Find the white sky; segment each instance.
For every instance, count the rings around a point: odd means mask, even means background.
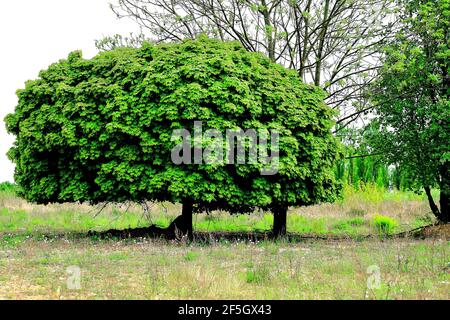
[[[94,40],[117,33],[127,35],[131,32],[139,31],[137,25],[129,20],[118,20],[109,7],[110,0],[16,0],[12,1],[3,1],[1,6],[0,29],[0,123],[0,181],[13,181],[14,166],[5,155],[12,144],[14,137],[7,134],[3,120],[7,114],[13,112],[17,101],[15,90],[24,87],[24,81],[31,79],[36,79],[40,70],[45,69],[52,63],[66,57],[72,51],[82,49],[84,58],[90,58],[96,54]]]

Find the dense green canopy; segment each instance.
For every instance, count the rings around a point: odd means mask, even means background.
[[[18,138],[9,155],[16,165],[15,179],[22,189],[22,195],[29,200],[40,203],[79,201],[103,202],[139,201],[143,200],[181,202],[188,199],[200,209],[222,208],[231,212],[247,212],[255,207],[270,208],[274,206],[303,205],[334,200],[338,189],[333,172],[333,163],[339,155],[339,145],[331,133],[333,111],[323,103],[324,94],[321,89],[303,83],[294,70],[289,70],[271,62],[261,54],[248,52],[237,42],[223,42],[204,38],[173,44],[154,45],[147,43],[140,48],[123,48],[101,53],[92,59],[83,59],[80,52],[75,52],[41,72],[37,80],[28,81],[24,90],[18,90],[19,103],[14,113],[6,116],[7,130]],[[214,128],[222,132],[231,128],[254,129],[277,129],[280,135],[280,163],[277,175],[260,175],[261,164],[174,164],[171,159],[171,151],[176,144],[171,138],[173,130],[183,128],[193,132],[194,121],[202,121],[203,130]]]
[[[431,209],[438,219],[443,222],[450,222],[450,192],[450,68],[449,32],[450,20],[450,0],[432,0],[408,1],[398,0],[401,5],[402,28],[385,48],[383,67],[379,71],[379,78],[373,88],[376,117],[365,131],[375,152],[382,154],[385,161],[400,168],[411,182],[411,186],[416,190],[424,189],[428,197]],[[440,209],[435,203],[430,190],[434,187],[440,188]]]

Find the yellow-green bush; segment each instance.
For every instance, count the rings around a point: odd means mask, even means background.
[[[380,235],[388,235],[392,234],[394,230],[398,225],[397,221],[395,219],[385,216],[378,214],[374,216],[373,221],[374,224],[378,231]]]

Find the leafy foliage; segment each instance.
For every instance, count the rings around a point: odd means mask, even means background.
[[[305,81],[322,87],[328,94],[326,103],[339,111],[338,130],[347,126],[369,109],[366,98],[362,93],[376,76],[376,70],[380,65],[378,50],[378,45],[389,40],[391,33],[396,27],[394,0],[324,0],[320,1],[304,0],[186,0],[182,1],[162,0],[117,0],[110,7],[118,17],[129,19],[138,24],[145,36],[158,42],[176,41],[194,38],[201,34],[223,40],[238,40],[249,51],[262,52],[273,61],[296,70]],[[114,47],[119,44],[128,45],[130,41],[123,42],[121,36],[106,38],[99,42],[99,48]]]
[[[404,178],[410,181],[415,189],[425,188],[429,196],[431,209],[436,215],[440,215],[430,196],[430,188],[437,185],[441,191],[441,209],[443,213],[440,220],[448,220],[448,208],[450,193],[450,94],[449,60],[450,52],[449,48],[450,0],[425,0],[423,1],[399,1],[403,7],[402,17],[403,27],[394,40],[385,50],[384,66],[380,71],[380,78],[374,89],[375,93],[373,99],[378,106],[376,110],[378,118],[368,127],[368,134],[373,148],[382,153],[388,163],[395,164],[403,171]]]
[[[40,79],[26,82],[26,89],[18,91],[19,103],[14,113],[6,116],[7,130],[18,137],[8,156],[16,163],[15,180],[23,189],[22,195],[29,200],[40,203],[73,201],[112,202],[149,200],[179,202],[189,200],[196,204],[196,210],[220,208],[232,212],[247,212],[255,207],[268,208],[280,205],[302,205],[334,200],[339,189],[333,174],[333,164],[339,155],[339,144],[330,132],[333,125],[333,111],[323,103],[324,92],[317,87],[304,84],[295,71],[286,69],[272,62],[261,54],[247,52],[238,42],[223,42],[203,37],[178,43],[161,45],[145,43],[139,48],[119,48],[102,53],[89,60],[83,59],[80,52],[72,52],[67,59],[59,61],[40,73]],[[193,132],[194,119],[202,121],[204,130],[214,128],[224,133],[227,128],[277,129],[280,133],[280,162],[278,175],[260,176],[261,164],[243,165],[205,164],[175,165],[171,160],[171,151],[176,143],[171,138],[173,130],[183,128]]]
[[[0,184],[0,192],[15,193],[16,193],[18,188],[17,185],[14,184],[10,182],[3,182],[1,183]]]

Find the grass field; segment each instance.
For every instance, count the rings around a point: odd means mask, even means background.
[[[332,234],[353,236],[370,234],[378,231],[373,219],[378,215],[389,217],[394,221],[395,227],[391,232],[398,232],[415,228],[432,223],[434,219],[429,209],[424,195],[418,195],[411,192],[387,192],[369,186],[364,190],[356,192],[349,188],[345,190],[344,199],[337,203],[298,208],[293,208],[289,211],[287,225],[288,231],[304,234]],[[0,232],[11,232],[19,234],[34,235],[41,233],[82,232],[90,230],[103,230],[113,228],[119,229],[140,227],[155,224],[165,228],[181,211],[181,207],[167,203],[159,204],[149,204],[150,210],[149,215],[144,215],[141,207],[135,204],[99,205],[94,207],[84,204],[72,204],[34,205],[16,197],[12,192],[0,192]],[[232,216],[221,212],[215,212],[211,215],[201,214],[194,216],[194,229],[200,231],[239,231],[270,230],[272,225],[272,215],[268,212],[257,212],[252,215],[236,215]]]
[[[91,230],[117,229],[155,224],[166,226],[181,211],[178,206],[166,204],[152,205],[149,215],[143,215],[140,207],[134,204],[110,205],[104,208],[78,204],[50,205],[46,206],[29,204],[8,191],[0,191],[0,299],[72,299],[242,299],[450,299],[450,245],[446,239],[429,239],[425,240],[376,238],[359,242],[359,235],[378,234],[377,219],[380,215],[392,220],[391,234],[432,223],[425,197],[406,192],[385,192],[372,187],[358,192],[346,189],[344,200],[338,203],[291,209],[288,215],[288,231],[311,235],[341,235],[343,240],[337,241],[312,240],[295,243],[262,241],[257,243],[219,241],[213,244],[168,242],[142,239],[104,240],[74,235]],[[250,216],[231,216],[218,212],[208,215],[196,215],[194,228],[204,231],[241,231],[270,229],[272,222],[270,213],[260,212]],[[69,289],[68,282],[74,276],[69,271],[74,267],[80,271],[80,289]],[[368,285],[375,280],[380,279],[379,285]]]

